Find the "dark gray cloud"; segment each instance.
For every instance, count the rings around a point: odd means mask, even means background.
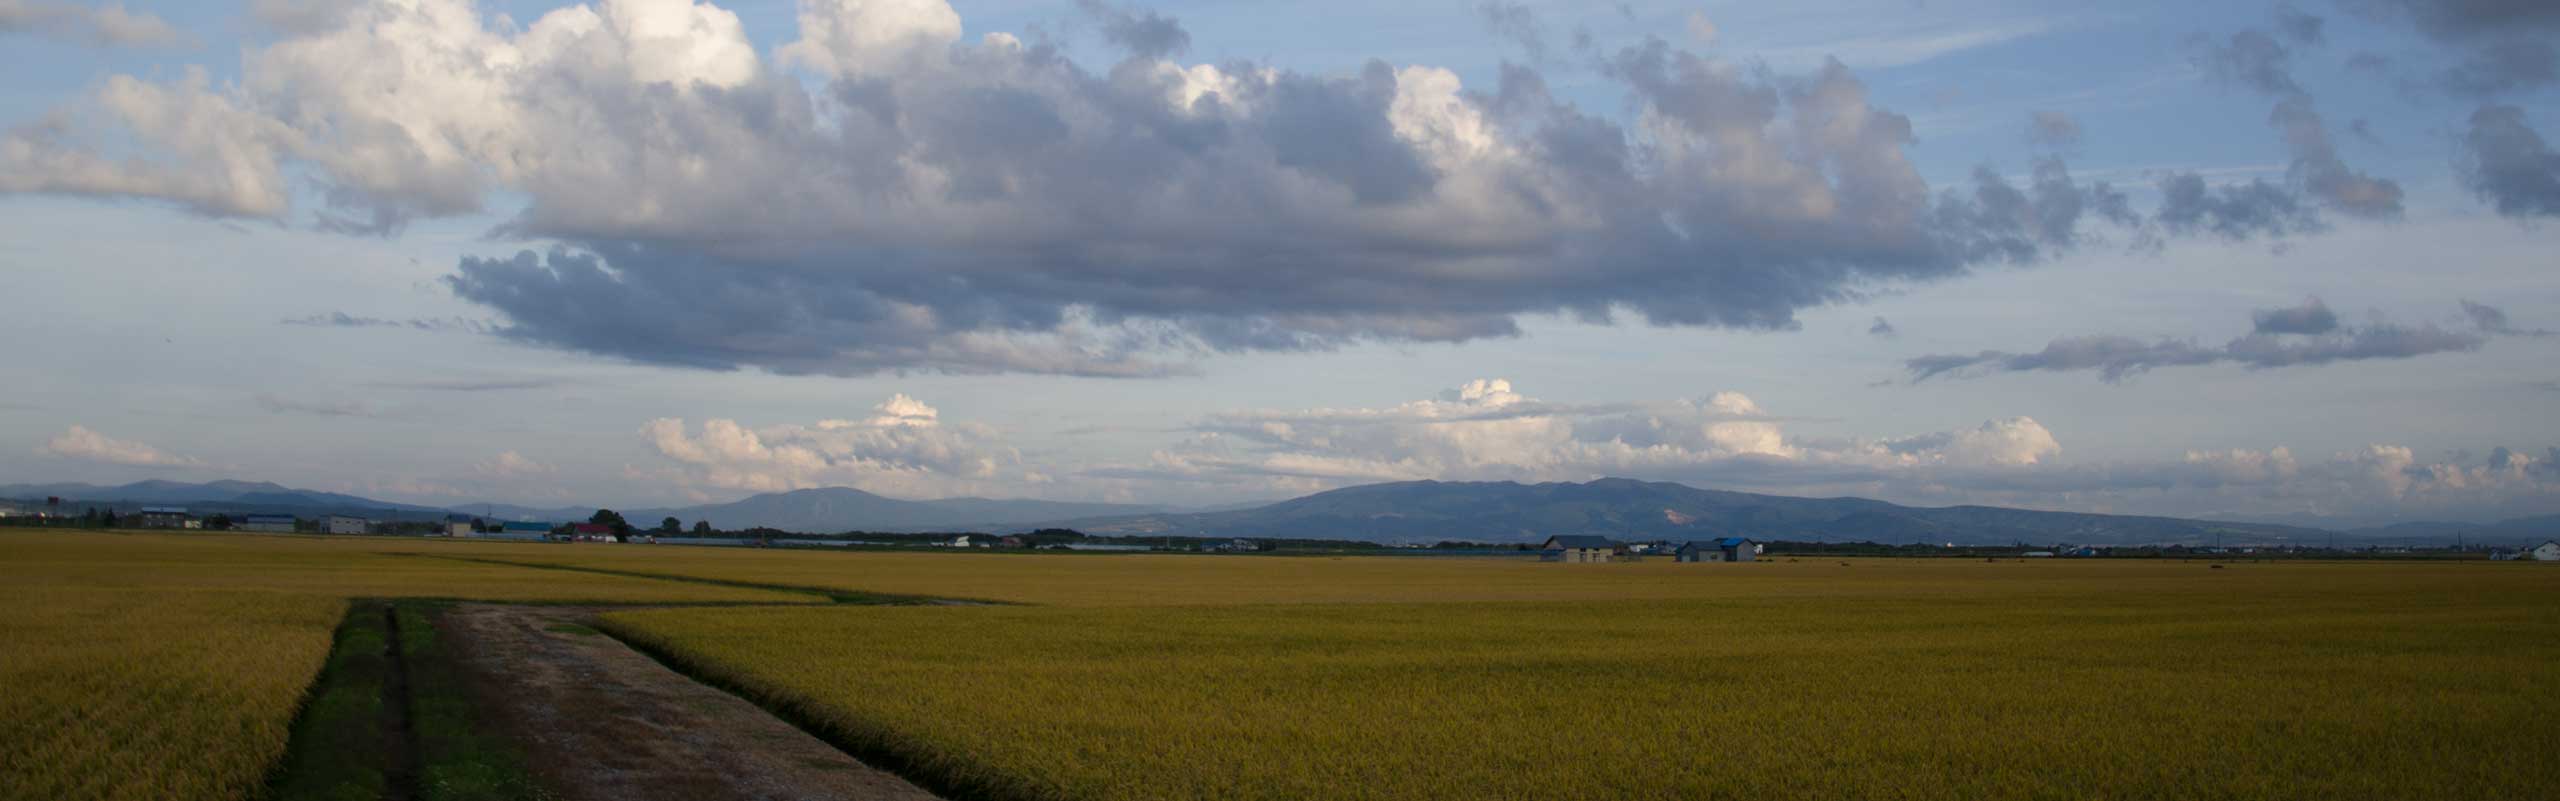
[[[2438,80],[2449,92],[2468,96],[2488,96],[2534,89],[2560,83],[2560,49],[2547,41],[2504,41],[2481,46],[2470,52],[2462,62],[2444,71]]]
[[[2381,359],[2404,359],[2433,354],[2476,350],[2487,342],[2487,334],[2445,329],[2431,324],[2411,326],[2382,322],[2359,326],[2339,326],[2327,308],[2315,299],[2300,307],[2260,310],[2253,315],[2256,330],[2216,348],[2176,339],[2143,340],[2114,334],[2059,338],[2035,352],[1982,351],[1974,354],[1934,354],[1908,359],[1905,366],[1912,384],[1935,378],[1978,377],[1997,373],[2094,371],[2110,383],[2157,368],[2230,363],[2257,370]]]
[[[2224,43],[2200,38],[2193,43],[2197,50],[2197,63],[2215,78],[2271,95],[2298,95],[2304,91],[2295,81],[2290,70],[2290,50],[2269,33],[2255,29],[2245,29],[2230,35]]]
[[[2475,110],[2462,141],[2459,172],[2464,185],[2504,215],[2522,218],[2560,215],[2560,155],[2528,124],[2522,109],[2512,105],[2491,105]]]
[[[2076,119],[2067,113],[2059,111],[2039,110],[2030,113],[2028,125],[2028,138],[2032,143],[2053,148],[2067,147],[2078,143],[2082,137],[2082,128]]]
[[[2490,334],[2509,336],[2541,337],[2552,336],[2554,332],[2542,329],[2527,329],[2515,327],[2502,309],[2464,299],[2460,302],[2464,313],[2479,331]]]
[[[1112,5],[1101,0],[1078,0],[1078,7],[1096,20],[1106,41],[1122,48],[1135,57],[1143,59],[1160,59],[1186,52],[1190,45],[1190,35],[1176,20],[1149,9],[1132,9]]]
[[[1955,185],[1931,186],[1913,165],[1911,120],[1871,101],[1864,83],[1836,60],[1803,75],[1742,68],[1655,40],[1591,57],[1595,80],[1620,92],[1642,131],[1549,94],[1535,68],[1505,64],[1492,91],[1469,91],[1450,70],[1371,63],[1349,74],[1312,75],[1250,63],[1180,64],[1156,60],[1188,41],[1173,20],[1095,2],[1086,7],[1128,57],[1097,73],[1048,43],[997,36],[962,42],[957,20],[876,16],[818,3],[805,13],[861,16],[838,25],[913,25],[904,44],[806,39],[780,51],[824,82],[818,89],[762,60],[749,41],[695,29],[686,51],[611,16],[507,55],[531,60],[497,74],[441,70],[456,54],[382,31],[415,29],[418,8],[366,4],[317,37],[329,46],[251,53],[237,92],[169,84],[127,100],[180,106],[142,119],[192,122],[124,132],[170,173],[133,174],[64,140],[9,140],[0,189],[179,198],[212,215],[279,216],[291,208],[284,185],[318,184],[323,225],[389,233],[408,220],[476,212],[493,192],[522,200],[495,236],[538,243],[523,253],[463,259],[446,283],[459,298],[491,310],[495,323],[314,316],[295,325],[487,329],[518,342],[652,364],[848,375],[913,369],[1151,376],[1184,371],[1203,354],[1518,336],[1520,314],[1761,330],[1793,329],[1799,311],[1995,265],[2030,264],[2130,231],[2136,244],[2167,236],[2282,236],[2318,227],[2311,205],[2268,183],[2213,187],[2194,174],[2169,178],[2158,211],[2144,215],[2114,185],[2076,180],[2060,159],[2039,159],[2022,181],[1989,164]],[[346,87],[352,67],[323,57],[358,53],[401,82],[399,96],[494,97],[472,108],[386,101],[380,87]],[[423,146],[409,131],[470,132]]]
[[[1522,52],[1533,61],[1545,61],[1548,55],[1543,24],[1526,4],[1501,0],[1486,0],[1477,5],[1475,9],[1480,20],[1493,34],[1522,48]]]
[[[1877,315],[1867,330],[1868,335],[1884,338],[1898,338],[1898,329],[1883,317]]]
[[[334,311],[297,318],[289,318],[278,321],[285,325],[316,327],[361,328],[384,327],[443,332],[486,333],[494,328],[484,321],[458,317],[393,319],[352,315]]]
[[[2277,101],[2268,118],[2291,154],[2288,178],[2302,192],[2330,208],[2361,218],[2397,218],[2402,212],[2402,189],[2395,181],[2371,176],[2353,169],[2342,159],[2310,94],[2292,77],[2290,49],[2274,35],[2257,29],[2243,29],[2221,42],[2200,38],[2193,43],[2198,64],[2214,77],[2273,97]],[[2314,44],[2319,41],[2317,18],[2308,18],[2288,6],[2279,10],[2279,27],[2298,43]]]
[[[2298,44],[2314,45],[2323,43],[2325,22],[2322,18],[2303,12],[2291,3],[2279,3],[2275,11],[2275,29],[2283,37]]]
[[[2458,64],[2439,73],[2435,84],[2454,94],[2477,97],[2530,90],[2560,82],[2560,49],[2555,49],[2554,38],[2560,36],[2560,5],[2540,0],[2352,0],[2346,5],[2385,21],[2407,23],[2437,42],[2464,54]]]
[[[2210,234],[2229,240],[2242,240],[2260,236],[2277,237],[2323,230],[2325,225],[2314,210],[2285,188],[2257,178],[2245,183],[2212,186],[2195,173],[2178,173],[2162,178],[2158,187],[2162,199],[2154,217],[2161,227],[2172,233],[2184,235]]]
[[[2338,317],[2318,297],[2310,297],[2300,306],[2256,310],[2253,314],[2256,334],[2295,334],[2314,335],[2331,333],[2339,327]]]

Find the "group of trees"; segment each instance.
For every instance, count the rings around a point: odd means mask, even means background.
[[[610,527],[616,536],[628,536],[637,530],[619,513],[613,510],[600,508],[589,519],[588,523]],[[677,517],[669,516],[662,519],[656,528],[648,532],[657,536],[679,536],[686,533],[682,523]],[[714,536],[720,533],[706,520],[697,520],[691,528],[690,535],[702,537]]]

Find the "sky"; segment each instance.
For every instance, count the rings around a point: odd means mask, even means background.
[[[247,479],[424,504],[665,505],[831,485],[914,499],[968,495],[1192,506],[1277,498],[1376,481],[1653,479],[1743,491],[2343,525],[2560,514],[2560,4],[2495,0],[2090,4],[1984,2],[1678,3],[995,0],[98,3],[0,0],[0,329],[10,390],[0,394],[0,483]]]

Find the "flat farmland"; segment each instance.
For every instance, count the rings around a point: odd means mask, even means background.
[[[1527,593],[1582,592],[1580,581],[1702,596],[1670,599],[1367,604],[1315,589],[1329,603],[1157,607],[1175,593],[1231,598],[1237,590],[1187,582],[1104,591],[1082,583],[971,584],[972,595],[1099,602],[1092,607],[701,609],[616,612],[608,627],[930,783],[969,797],[998,799],[1977,798],[2546,798],[2560,783],[2560,694],[2560,573],[2527,565],[2453,564],[1953,563],[1821,560],[1794,564],[1569,566],[1386,560],[1305,560],[1365,577],[1413,570],[1416,582],[1379,581],[1377,594],[1403,598],[1417,586],[1468,599],[1491,591],[1442,582],[1447,570],[1499,585],[1515,567],[1557,576]],[[1144,573],[1193,562],[1124,560]]]
[[[0,532],[0,676],[0,799],[223,799],[251,797],[282,753],[298,703],[324,662],[350,598],[469,598],[530,602],[786,602],[814,600],[805,595],[386,554],[366,541],[254,536]]]
[[[1748,564],[1682,564],[1659,558],[1633,563],[1559,566],[1524,558],[1009,553],[717,548],[539,547],[454,543],[428,552],[470,554],[512,562],[737,582],[1052,606],[1177,606],[1261,604],[1726,599],[1813,594],[1887,598],[2076,596],[2095,580],[2118,592],[2218,591],[2235,583],[2209,573],[2207,563],[2170,560],[2019,560],[1776,558]],[[2443,567],[2419,563],[2297,565],[2261,565],[2277,575],[2424,577]],[[2316,582],[2263,588],[2266,592],[2316,591]]]

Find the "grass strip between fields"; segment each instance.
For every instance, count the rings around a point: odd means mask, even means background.
[[[857,591],[820,587],[720,579],[678,574],[626,570],[588,566],[412,552],[395,552],[400,555],[496,565],[678,582],[819,596],[840,605],[907,606],[934,605],[980,605],[999,606],[1020,605],[1010,601]],[[735,603],[687,603],[683,606],[741,606],[776,605],[764,603],[739,602]]]
[[[271,801],[351,801],[362,799],[434,801],[546,801],[555,797],[537,783],[517,747],[484,727],[457,656],[439,634],[436,613],[443,603],[364,601],[351,604],[330,657],[293,728],[287,754],[271,778],[266,796]]]

